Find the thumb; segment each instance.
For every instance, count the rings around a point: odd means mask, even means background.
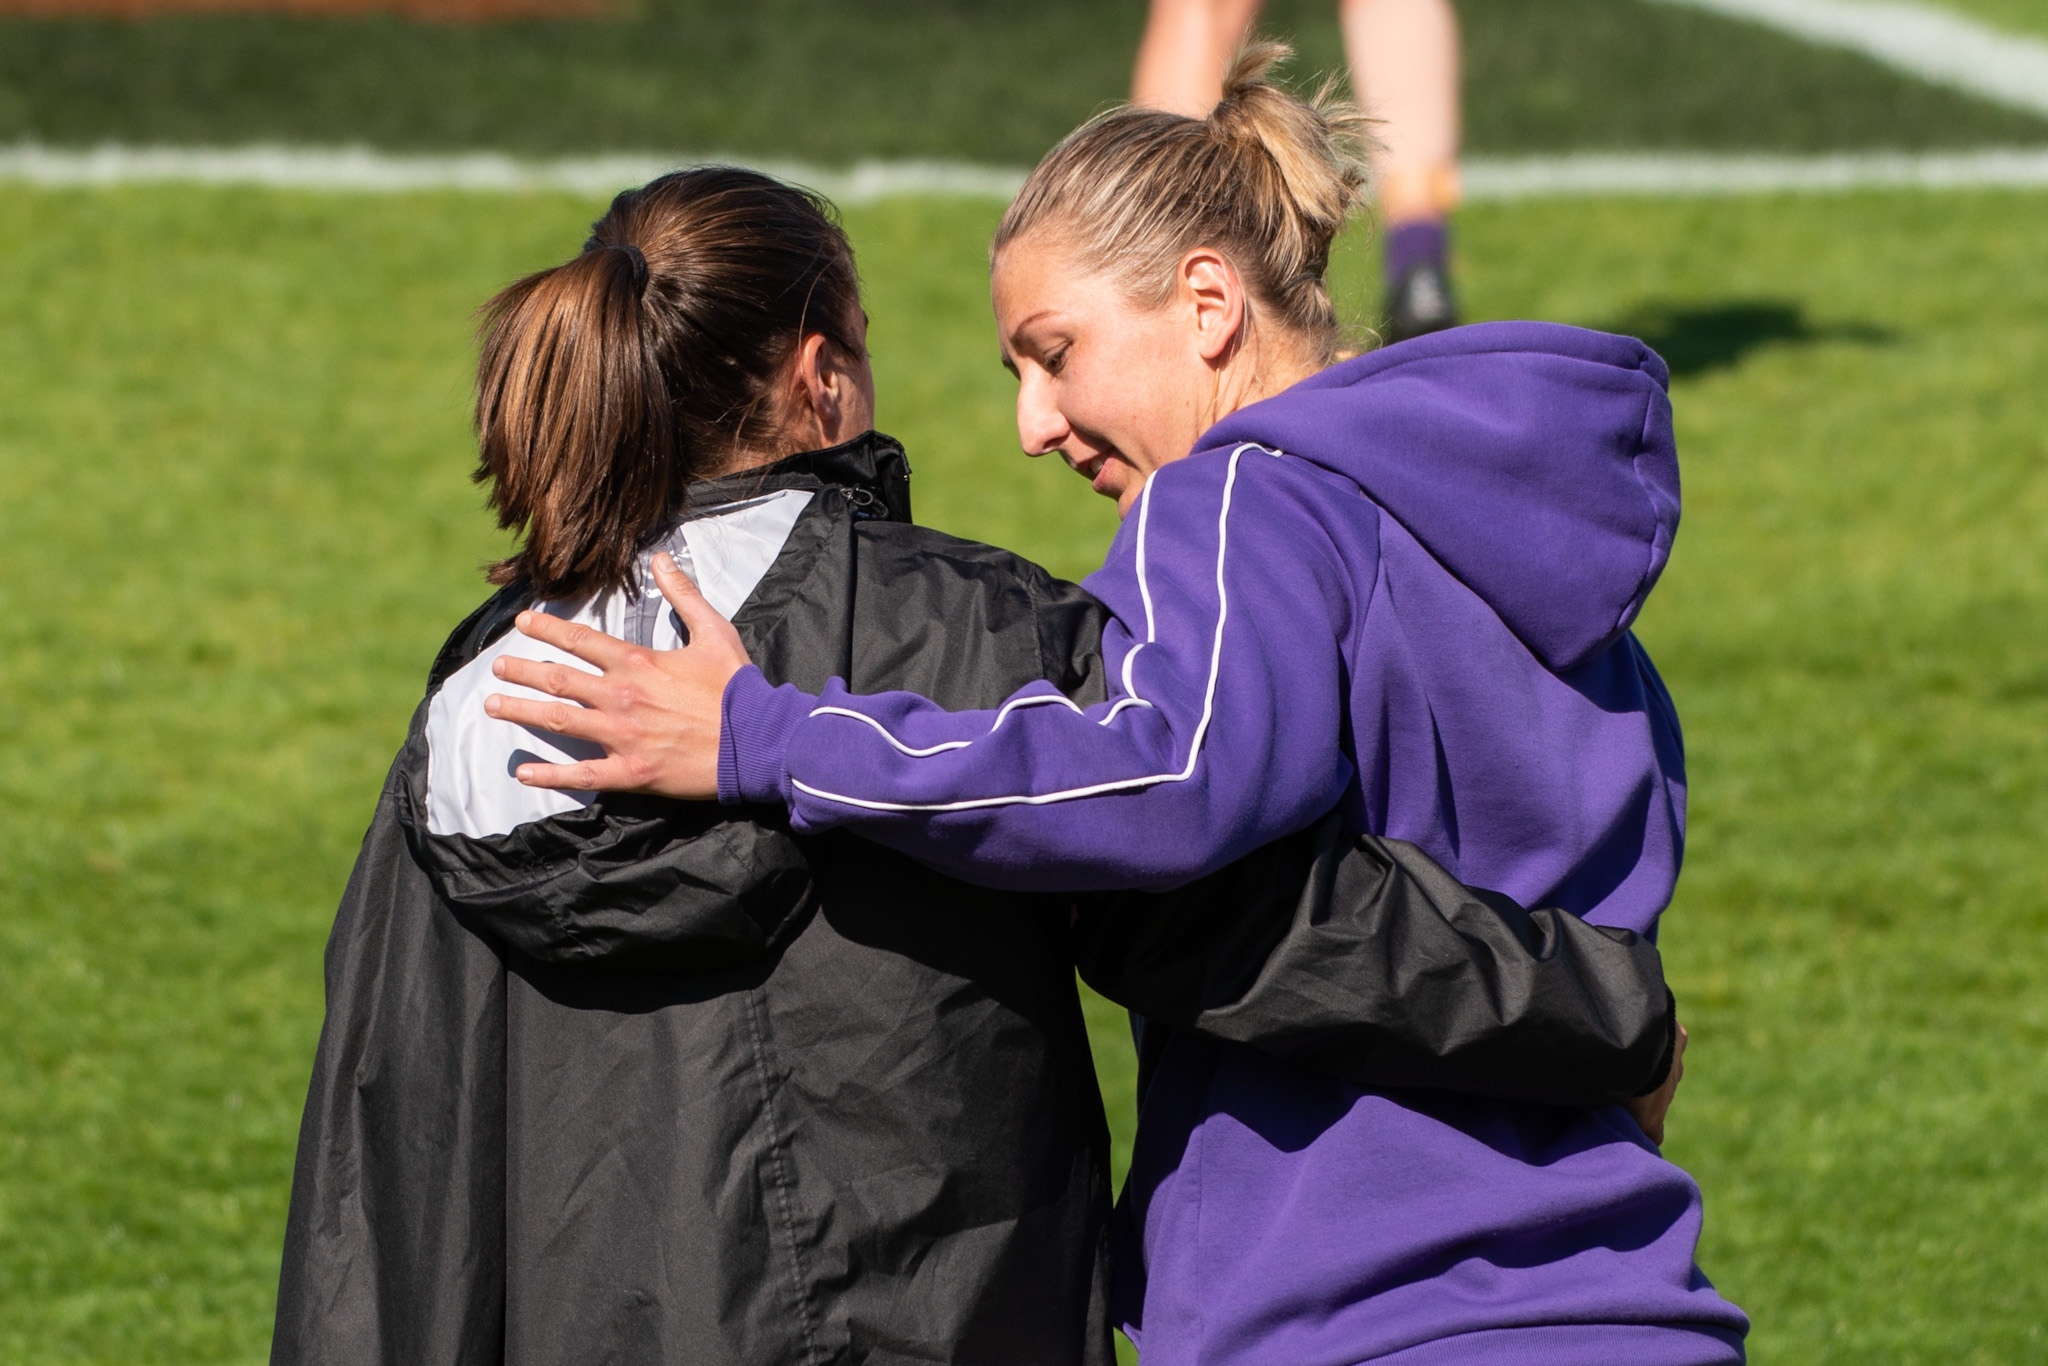
[[[694,644],[710,636],[736,634],[728,621],[713,608],[692,579],[682,572],[671,555],[665,552],[652,556],[652,566],[657,585],[667,601],[687,628],[690,642]]]

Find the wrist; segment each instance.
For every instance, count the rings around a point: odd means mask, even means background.
[[[777,688],[769,683],[758,667],[749,664],[731,676],[722,695],[717,782],[718,801],[728,805],[755,804],[787,805],[789,793],[785,756],[794,732],[815,706],[817,700],[789,683]]]

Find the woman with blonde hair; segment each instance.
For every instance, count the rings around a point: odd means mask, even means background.
[[[854,830],[965,879],[1035,887],[1167,886],[1210,870],[1337,805],[1350,829],[1413,841],[1463,880],[1649,934],[1676,886],[1684,828],[1684,760],[1675,709],[1630,626],[1668,559],[1680,507],[1665,366],[1635,340],[1532,322],[1457,328],[1342,362],[1325,275],[1330,246],[1365,185],[1359,116],[1327,98],[1301,102],[1264,79],[1284,50],[1263,44],[1243,52],[1207,118],[1121,108],[1077,129],[1037,167],[1004,217],[992,250],[993,302],[1027,453],[1058,453],[1125,514],[1104,566],[1085,583],[1114,614],[1103,635],[1109,694],[1091,706],[1033,686],[986,710],[948,710],[914,693],[773,687],[684,580],[661,570],[693,642],[660,658],[523,619],[522,630],[577,648],[608,672],[500,668],[569,702],[490,699],[490,707],[596,741],[606,758],[520,771],[543,787],[630,787],[785,808],[794,830]],[[1118,1279],[1120,1320],[1157,1362],[1627,1362],[1642,1366],[1709,1366],[1742,1360],[1747,1322],[1695,1266],[1701,1194],[1620,1108],[1574,1111],[1338,1082],[1187,1031],[1147,1031],[1140,1143],[1122,1205],[1131,1235]]]
[[[1164,1020],[1368,1080],[1418,1076],[1435,1085],[1574,1103],[1630,1098],[1672,1073],[1666,991],[1650,944],[1464,890],[1415,850],[1319,824],[1171,897],[1084,897],[972,887],[856,837],[795,833],[778,813],[524,788],[509,773],[521,761],[591,752],[573,740],[486,717],[494,665],[562,659],[510,629],[518,611],[667,648],[679,639],[648,572],[673,555],[778,682],[918,689],[954,707],[991,706],[1034,679],[1083,706],[1104,699],[1100,604],[1016,556],[913,525],[903,450],[871,429],[874,393],[853,251],[823,200],[752,171],[709,166],[620,194],[577,254],[507,287],[486,309],[477,387],[480,480],[520,548],[491,572],[502,588],[449,636],[385,786],[327,947],[327,1015],[307,1101],[282,1262],[273,1362],[359,1366],[435,1363],[1109,1362],[1107,1141],[1074,974]],[[1670,1087],[1639,1103],[1654,1124]]]

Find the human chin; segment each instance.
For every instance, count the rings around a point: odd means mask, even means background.
[[[1091,485],[1097,493],[1116,501],[1120,518],[1128,515],[1145,487],[1146,473],[1125,461],[1113,457],[1104,461],[1101,470],[1091,479]]]

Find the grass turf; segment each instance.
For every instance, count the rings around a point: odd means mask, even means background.
[[[1941,7],[1957,11],[2012,33],[2048,38],[2048,0],[1942,0]]]
[[[768,0],[744,8],[707,0],[645,0],[618,19],[461,26],[377,18],[316,21],[277,16],[183,16],[144,21],[0,19],[0,138],[79,142],[367,142],[384,146],[566,152],[629,148],[790,156],[838,164],[864,155],[951,157],[1027,165],[1079,120],[1124,94],[1144,6],[1135,0],[1047,0],[1025,7],[988,0]],[[1819,48],[1717,16],[1627,0],[1460,0],[1466,38],[1468,143],[1478,153],[1640,148],[1815,150],[2048,142],[2048,122],[1918,83],[1853,54]],[[1343,67],[1331,0],[1270,0],[1264,24],[1299,41],[1304,75]]]
[[[558,197],[368,199],[169,189],[0,195],[0,690],[0,1299],[0,1358],[14,1363],[255,1361],[263,1355],[295,1126],[320,1011],[319,945],[373,798],[440,636],[482,592],[474,566],[501,549],[466,478],[467,311],[506,278],[572,250],[595,206]],[[1693,782],[1692,856],[1664,944],[1696,1043],[1669,1150],[1707,1189],[1706,1270],[1757,1318],[1756,1357],[1773,1362],[2009,1362],[2042,1354],[2048,1297],[2034,1260],[2048,1226],[2048,1081],[2038,1063],[2048,1036],[2048,882],[2036,851],[2048,804],[2048,557],[2038,531],[2048,513],[2048,272],[2040,268],[2040,195],[1491,206],[1462,216],[1465,298],[1478,316],[1537,316],[1642,329],[1674,358],[1689,502],[1676,560],[1642,624],[1687,719]],[[899,202],[850,214],[870,289],[884,424],[911,444],[923,520],[1026,550],[1068,575],[1090,568],[1110,530],[1108,511],[1058,467],[1018,457],[986,321],[980,256],[992,206]],[[1128,1142],[1128,1051],[1113,1011],[1096,1015],[1120,1142]],[[1371,263],[1356,242],[1339,260],[1354,300]]]

